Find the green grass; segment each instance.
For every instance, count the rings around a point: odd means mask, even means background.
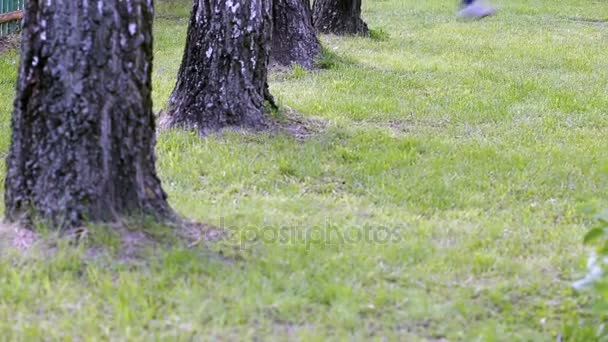
[[[368,0],[363,14],[375,33],[374,39],[323,37],[324,47],[334,55],[324,60],[332,68],[311,73],[298,68],[291,77],[271,76],[271,89],[280,104],[327,122],[327,129],[302,143],[290,137],[233,133],[204,139],[185,132],[163,132],[158,140],[159,171],[173,207],[184,216],[231,230],[231,237],[190,248],[175,246],[153,250],[143,262],[122,260],[109,253],[93,259],[83,257],[86,249],[59,245],[56,256],[47,258],[34,251],[25,256],[7,253],[0,260],[0,337],[8,340],[67,339],[187,340],[194,336],[227,340],[254,339],[361,339],[384,336],[404,340],[554,341],[560,335],[568,340],[591,341],[593,319],[583,312],[590,298],[573,294],[569,283],[583,274],[586,252],[580,244],[588,223],[583,206],[607,207],[608,164],[608,53],[608,8],[604,1],[503,0],[500,15],[481,21],[464,21],[454,18],[456,4],[438,0]],[[156,27],[154,90],[155,110],[162,110],[172,89],[183,50],[189,2],[160,2]],[[16,73],[16,52],[0,55],[0,150],[4,158],[9,144],[9,120]],[[111,234],[96,234],[96,239],[117,249],[120,242]],[[287,244],[272,238],[289,232],[304,236]],[[376,234],[376,240],[355,238],[360,234]],[[383,233],[391,234],[391,242],[382,242]],[[345,234],[357,241],[339,241]],[[323,233],[330,235],[324,242],[318,236]]]

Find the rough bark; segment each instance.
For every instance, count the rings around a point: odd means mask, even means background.
[[[155,170],[155,126],[151,99],[153,0],[84,0],[64,1],[28,0],[26,4],[20,66],[12,123],[12,141],[7,161],[7,174],[5,182],[5,200],[7,220],[13,221],[41,219],[57,228],[77,227],[87,221],[113,222],[120,216],[148,214],[163,218],[172,214]]]
[[[193,0],[193,7],[188,30],[186,46],[176,85],[169,100],[168,109],[163,115],[162,125],[168,127],[174,126],[193,128],[203,134],[227,128],[263,128],[267,126],[265,111],[267,104],[275,105],[268,89],[267,76],[272,29],[271,6],[273,0]]]
[[[312,21],[312,14],[309,0],[274,0],[273,7],[273,16],[274,24],[272,40],[271,59],[272,63],[285,66],[290,66],[295,63],[306,68],[312,68],[316,57],[321,53],[321,45],[317,37]]]
[[[313,8],[313,16],[314,26],[319,32],[340,35],[369,35],[369,30],[366,24],[361,18],[361,0],[315,0]]]

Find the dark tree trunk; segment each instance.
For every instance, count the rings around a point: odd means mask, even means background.
[[[151,0],[111,0],[97,1],[77,0],[58,3],[44,0],[28,0],[26,4],[20,68],[12,124],[12,142],[7,160],[7,174],[5,182],[5,202],[7,219],[13,221],[40,219],[59,228],[77,227],[87,221],[115,221],[119,216],[149,214],[160,218],[172,215],[155,169],[155,128],[151,97],[152,42],[153,5]]]
[[[273,64],[277,64],[285,66],[290,66],[295,63],[307,68],[312,68],[316,57],[321,53],[321,45],[317,37],[312,21],[312,14],[309,0],[274,0],[273,9],[273,14],[274,24],[272,41],[271,60]]]
[[[314,26],[319,32],[340,35],[369,35],[369,30],[366,24],[361,18],[361,0],[315,0],[313,8],[313,14]]]
[[[265,111],[267,104],[275,105],[268,90],[267,73],[272,26],[271,9],[272,0],[193,0],[193,7],[188,31],[185,51],[179,72],[176,86],[170,98],[167,112],[163,114],[162,126],[183,126],[195,129],[204,134],[224,128],[263,128],[267,126]]]

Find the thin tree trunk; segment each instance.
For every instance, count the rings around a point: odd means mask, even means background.
[[[265,112],[267,104],[275,105],[268,89],[267,74],[272,29],[271,12],[272,0],[193,0],[193,7],[187,37],[186,47],[175,88],[170,98],[167,112],[163,114],[162,125],[168,127],[186,127],[193,128],[204,134],[226,128],[267,128]]]
[[[11,221],[42,219],[58,228],[71,228],[89,221],[113,221],[124,215],[150,214],[160,218],[172,215],[155,169],[155,128],[151,96],[153,2],[149,0],[64,1],[60,3],[43,0],[27,0],[26,5],[20,67],[12,124],[12,142],[7,160],[7,174],[5,182],[6,217]]]
[[[313,14],[314,26],[319,32],[340,35],[369,35],[369,30],[366,24],[361,18],[361,0],[315,0],[313,8]]]
[[[274,0],[273,9],[274,28],[273,31],[271,57],[272,63],[287,66],[294,64],[298,64],[303,67],[308,68],[313,68],[316,57],[321,53],[321,45],[317,37],[312,21],[312,14],[309,0]]]

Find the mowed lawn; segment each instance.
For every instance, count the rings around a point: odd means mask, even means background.
[[[230,235],[189,245],[169,243],[137,258],[120,258],[118,237],[93,228],[93,240],[105,247],[96,253],[61,242],[50,250],[32,248],[27,254],[4,250],[0,259],[0,340],[54,340],[72,337],[81,340],[299,339],[304,340],[385,338],[410,341],[523,341],[591,340],[596,318],[588,314],[590,295],[573,293],[570,283],[584,274],[587,252],[580,242],[590,222],[584,208],[608,208],[608,7],[605,1],[502,0],[500,15],[479,22],[455,19],[456,1],[366,0],[363,15],[374,32],[374,39],[321,37],[332,58],[325,58],[326,70],[307,72],[300,69],[271,76],[271,91],[286,112],[290,108],[313,120],[316,133],[302,141],[287,135],[229,133],[204,139],[188,132],[163,132],[158,136],[158,169],[173,207],[185,217],[225,229]],[[172,89],[181,59],[190,1],[157,1],[154,89],[155,110],[162,110]],[[17,64],[16,51],[0,54],[0,152],[4,159],[10,140],[10,116]]]

